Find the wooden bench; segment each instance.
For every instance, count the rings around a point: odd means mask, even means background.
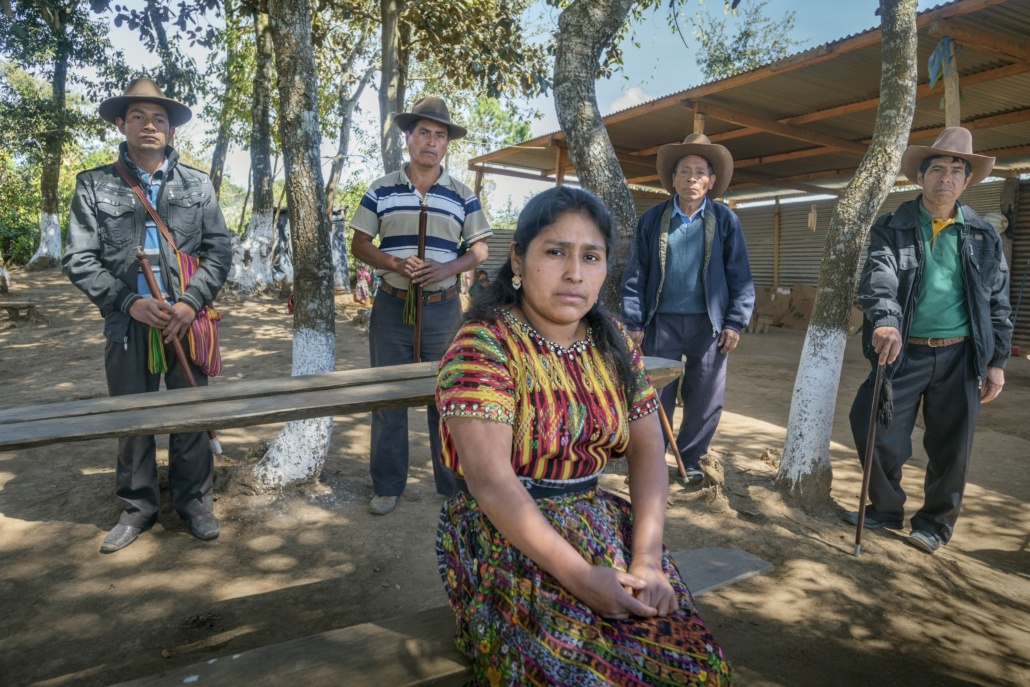
[[[307,687],[402,687],[463,685],[471,676],[471,667],[453,645],[455,622],[450,608],[445,606],[379,621],[326,632],[165,671],[157,675],[122,683],[116,687],[167,687],[187,685],[230,687],[270,687],[284,685],[303,685]],[[696,597],[708,591],[771,570],[769,563],[738,549],[707,548],[672,554],[678,569]]]
[[[16,324],[31,322],[41,323],[49,325],[49,319],[40,313],[37,306],[33,303],[26,301],[0,301],[0,307],[6,311],[10,320]],[[25,315],[21,315],[22,311],[24,311]]]
[[[176,433],[242,427],[318,417],[343,415],[395,408],[420,406],[432,403],[435,395],[437,362],[380,367],[303,376],[212,383],[209,387],[171,390],[127,396],[107,397],[0,410],[0,451],[23,449],[68,442],[125,436]],[[655,386],[659,388],[677,378],[682,370],[679,362],[646,356],[644,360]]]

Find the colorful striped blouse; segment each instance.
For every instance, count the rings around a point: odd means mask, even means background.
[[[629,404],[613,364],[595,346],[592,333],[567,349],[544,339],[535,329],[501,310],[497,320],[467,322],[459,329],[439,368],[436,401],[443,420],[456,417],[484,419],[510,424],[513,432],[512,464],[516,475],[537,479],[569,480],[599,472],[609,460],[624,457],[629,441],[629,423],[656,410],[658,401],[636,347],[630,342],[632,372],[638,382],[638,391]],[[446,421],[441,426],[444,464],[461,475],[461,463]]]

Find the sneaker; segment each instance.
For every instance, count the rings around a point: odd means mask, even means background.
[[[874,530],[877,529],[889,529],[898,530],[903,529],[904,524],[902,520],[877,520],[866,514],[864,521],[864,529]],[[842,513],[843,519],[852,525],[858,526],[858,511],[847,511]]]
[[[369,507],[370,513],[377,515],[384,515],[388,514],[394,510],[396,506],[398,498],[397,496],[382,496],[376,495],[371,501]]]
[[[926,553],[933,554],[941,545],[941,541],[935,534],[922,530],[913,530],[905,540],[914,547]]]
[[[693,485],[702,483],[705,476],[704,472],[699,469],[686,469],[685,475],[682,479],[682,483],[685,485]]]
[[[107,554],[115,552],[126,547],[135,541],[142,532],[150,527],[144,528],[136,527],[119,523],[113,528],[109,532],[105,537],[100,548],[100,553]]]
[[[189,531],[195,537],[203,541],[209,541],[217,538],[220,533],[220,525],[218,520],[213,513],[205,513],[191,517],[188,521]]]

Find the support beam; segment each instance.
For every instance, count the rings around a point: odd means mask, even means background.
[[[477,165],[470,162],[469,167],[470,171],[481,172],[484,174],[491,174],[538,181],[551,181],[552,179],[548,174],[541,172],[536,174],[525,172],[521,172],[505,168],[482,165]]]
[[[777,196],[774,203],[773,250],[773,288],[779,288],[779,271],[781,220],[781,213],[780,198]]]
[[[943,80],[945,95],[945,127],[956,127],[961,126],[961,112],[960,89],[958,65],[955,55],[955,41],[951,40],[948,52],[944,59],[943,72]]]
[[[965,26],[955,22],[942,19],[932,22],[928,27],[928,34],[934,37],[940,37],[949,36],[961,44],[986,54],[1012,61],[1026,63],[1030,62],[1030,43],[1008,39],[998,35],[971,27]]]
[[[566,169],[567,146],[559,146],[557,149],[557,156],[555,174],[555,182],[557,186],[561,186],[564,184],[564,180]]]
[[[482,191],[483,185],[483,178],[484,176],[482,170],[478,169],[475,172],[474,190],[474,194],[478,197],[480,196]]]
[[[701,112],[695,107],[693,118],[693,134],[704,134],[705,122],[705,114]]]
[[[840,195],[841,189],[825,188],[809,184],[794,182],[768,175],[759,174],[753,172],[741,173],[734,171],[734,179],[744,182],[754,183],[760,185],[767,185],[798,190],[807,193],[819,195]]]
[[[744,126],[748,126],[783,137],[817,144],[826,147],[864,154],[867,147],[856,142],[830,135],[812,131],[799,127],[781,124],[775,120],[766,119],[707,102],[699,102],[699,106],[704,113],[719,120],[735,123]],[[688,101],[683,104],[693,107],[696,101]]]

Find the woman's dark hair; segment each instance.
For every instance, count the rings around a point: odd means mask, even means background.
[[[604,238],[607,257],[609,261],[616,250],[618,239],[615,222],[607,206],[589,191],[567,186],[557,186],[534,196],[520,213],[513,238],[514,250],[517,255],[524,256],[530,243],[547,227],[553,224],[563,215],[573,213],[584,215],[595,224]],[[636,381],[631,372],[629,351],[625,337],[611,317],[596,302],[584,317],[591,330],[598,349],[614,363],[621,383],[629,400],[636,393]],[[511,285],[514,274],[510,256],[500,268],[495,278],[473,302],[463,320],[491,320],[497,318],[496,310],[518,305],[523,295]]]

